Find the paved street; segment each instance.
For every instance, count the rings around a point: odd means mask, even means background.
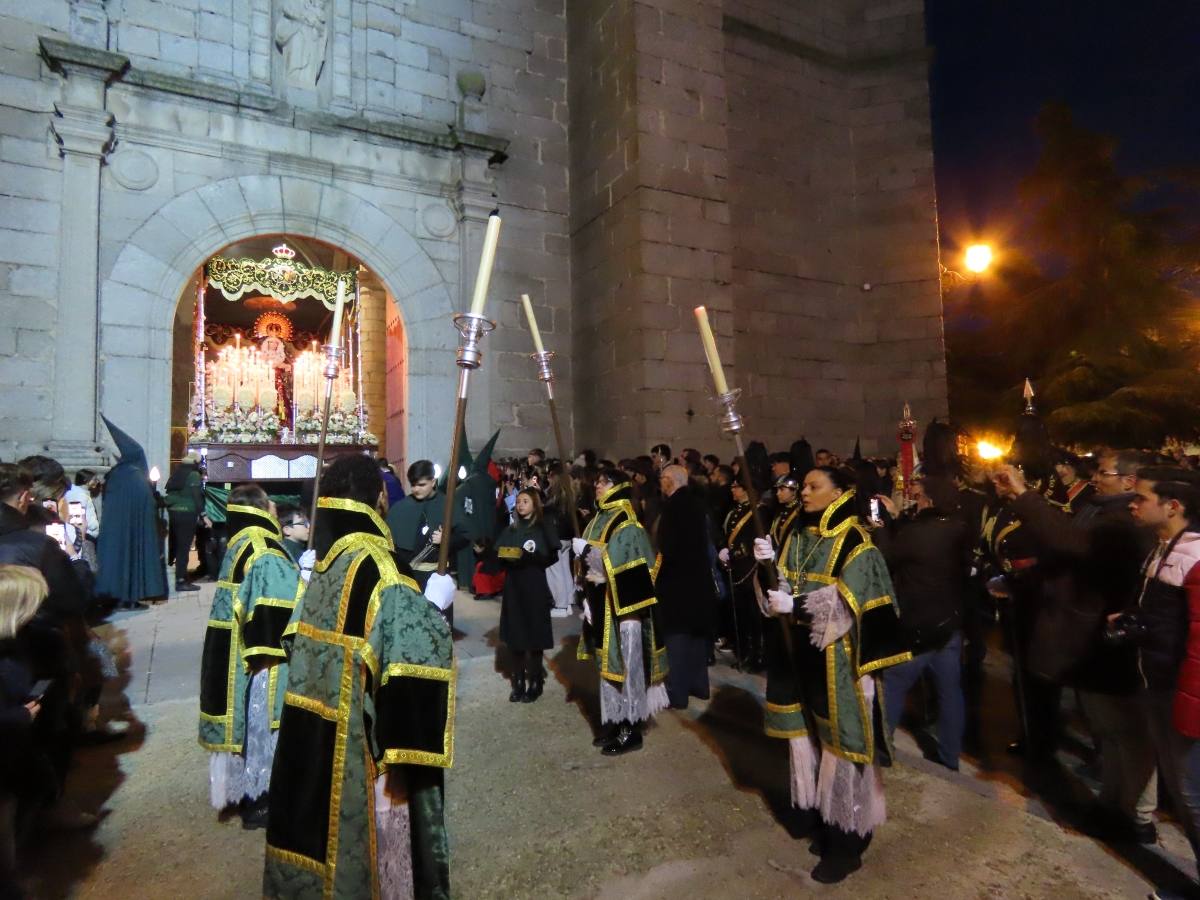
[[[890,819],[869,849],[864,870],[838,887],[817,886],[807,875],[816,860],[778,824],[770,809],[787,794],[784,744],[760,736],[760,680],[717,665],[712,701],[660,716],[641,752],[613,761],[593,750],[584,711],[595,702],[594,675],[574,660],[575,619],[554,620],[560,643],[544,698],[534,705],[510,705],[494,638],[500,605],[460,596],[457,605],[459,688],[455,765],[447,780],[454,893],[459,897],[741,898],[794,896],[811,892],[838,898],[936,897],[1125,898],[1146,896],[1151,879],[1185,864],[1184,844],[1174,826],[1163,826],[1163,847],[1129,858],[1053,822],[1040,804],[1020,794],[1003,771],[950,773],[924,760],[907,734],[900,735],[901,764],[885,773]],[[34,854],[34,897],[247,898],[259,896],[263,832],[245,833],[236,821],[221,824],[207,804],[206,759],[195,740],[196,688],[202,635],[212,588],[150,610],[117,617],[101,630],[125,655],[125,682],[109,698],[109,712],[135,721],[135,734],[120,743],[83,752],[70,791],[84,808],[104,811],[95,833],[53,837]]]

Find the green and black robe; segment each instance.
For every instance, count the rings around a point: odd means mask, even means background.
[[[883,723],[883,691],[863,684],[863,678],[912,658],[903,646],[891,581],[884,559],[853,511],[855,492],[850,490],[833,502],[823,513],[817,526],[792,529],[780,555],[780,571],[791,587],[799,609],[806,596],[833,586],[822,595],[841,602],[849,613],[850,629],[823,649],[814,646],[811,627],[783,620],[791,632],[792,656],[786,654],[779,625],[767,624],[769,645],[765,724],[768,736],[787,738],[807,737],[813,728],[823,750],[855,763],[891,762],[891,749]]]
[[[399,867],[410,871],[416,897],[444,898],[449,896],[449,853],[444,821],[443,774],[452,763],[455,678],[451,630],[440,612],[421,594],[406,567],[396,559],[388,527],[372,508],[349,500],[325,498],[318,503],[323,546],[303,601],[288,627],[290,674],[270,790],[264,894],[272,898],[368,898],[380,896],[380,865],[390,869],[398,860],[381,848],[396,836],[376,826],[395,806],[382,807],[382,776],[387,776],[388,803],[407,807],[409,838],[397,853],[410,852]]]
[[[585,528],[583,537],[591,547],[591,553],[599,556],[606,576],[605,585],[588,584],[588,599],[593,622],[585,626],[577,655],[581,660],[596,656],[601,678],[619,686],[625,679],[625,666],[621,653],[619,619],[636,614],[642,621],[642,647],[648,686],[663,684],[668,669],[666,651],[657,622],[657,601],[654,587],[657,559],[646,531],[639,523],[632,505],[630,486],[626,483],[614,487],[597,501],[597,511]]]
[[[246,699],[252,671],[269,665],[268,692],[272,729],[278,728],[288,673],[281,640],[286,626],[304,590],[299,571],[284,548],[278,522],[267,512],[253,507],[233,505],[228,507],[227,522],[231,536],[223,559],[206,631],[201,667],[199,743],[210,752],[243,753],[246,732]]]

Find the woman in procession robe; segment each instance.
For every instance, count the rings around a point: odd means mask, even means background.
[[[897,605],[884,559],[859,521],[854,476],[849,469],[825,466],[813,469],[804,478],[800,501],[813,524],[792,530],[778,555],[767,538],[755,540],[755,554],[761,561],[779,559],[780,584],[766,593],[764,613],[778,619],[767,626],[768,667],[765,720],[766,734],[789,741],[792,804],[802,812],[804,830],[814,833],[821,860],[811,874],[818,882],[835,883],[861,867],[861,856],[886,815],[880,767],[891,764],[892,754],[876,677],[885,668],[912,659],[901,646]],[[785,644],[782,628],[790,632],[790,644]]]

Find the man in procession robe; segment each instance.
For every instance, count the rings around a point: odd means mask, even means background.
[[[286,552],[272,501],[258,484],[246,484],[231,491],[227,512],[227,523],[231,537],[220,570],[204,644],[201,667],[199,743],[210,752],[210,793],[212,805],[219,810],[238,803],[245,828],[265,828],[268,786],[287,677],[287,666],[280,640],[303,590],[299,569]]]
[[[596,658],[600,679],[601,733],[594,742],[607,755],[618,755],[642,747],[640,724],[670,704],[664,684],[667,671],[666,650],[657,620],[657,601],[654,587],[655,555],[646,532],[634,513],[628,476],[616,469],[605,469],[596,477],[597,511],[573,546],[585,565],[585,625],[578,652],[579,659]]]
[[[834,884],[861,867],[861,855],[887,815],[879,766],[892,764],[892,753],[876,676],[882,669],[912,659],[901,645],[897,607],[885,561],[858,520],[853,473],[843,468],[817,467],[804,476],[803,511],[820,518],[814,526],[791,529],[778,555],[767,538],[755,540],[755,554],[761,561],[780,560],[779,589],[767,591],[764,612],[778,620],[768,624],[768,669],[764,723],[767,735],[789,740],[792,805],[800,810],[799,831],[816,832],[821,861],[811,874],[816,881]]]
[[[763,663],[763,618],[759,613],[753,580],[756,569],[753,547],[754,531],[753,510],[744,485],[738,480],[730,485],[733,505],[726,514],[723,525],[723,545],[718,554],[719,559],[728,572],[731,589],[732,622],[737,660],[742,670],[759,671]]]
[[[449,852],[444,820],[443,775],[452,762],[455,677],[451,631],[440,610],[450,603],[455,586],[451,576],[430,575],[427,599],[395,552],[388,528],[376,510],[384,500],[384,486],[377,465],[366,456],[350,455],[337,459],[324,474],[315,524],[318,560],[301,606],[296,610],[284,636],[291,670],[272,777],[263,893],[271,899],[449,897]]]

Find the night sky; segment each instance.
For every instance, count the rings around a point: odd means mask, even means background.
[[[1032,120],[1046,101],[1065,101],[1085,127],[1111,135],[1118,141],[1117,161],[1123,173],[1148,175],[1185,166],[1200,171],[1200,1],[1180,0],[927,0],[927,28],[934,55],[931,73],[932,112],[939,213],[944,256],[953,269],[954,248],[977,237],[1022,245],[1019,221],[1013,214],[1016,187],[1022,174],[1031,170],[1039,153]],[[1038,248],[1021,246],[1034,256]]]

